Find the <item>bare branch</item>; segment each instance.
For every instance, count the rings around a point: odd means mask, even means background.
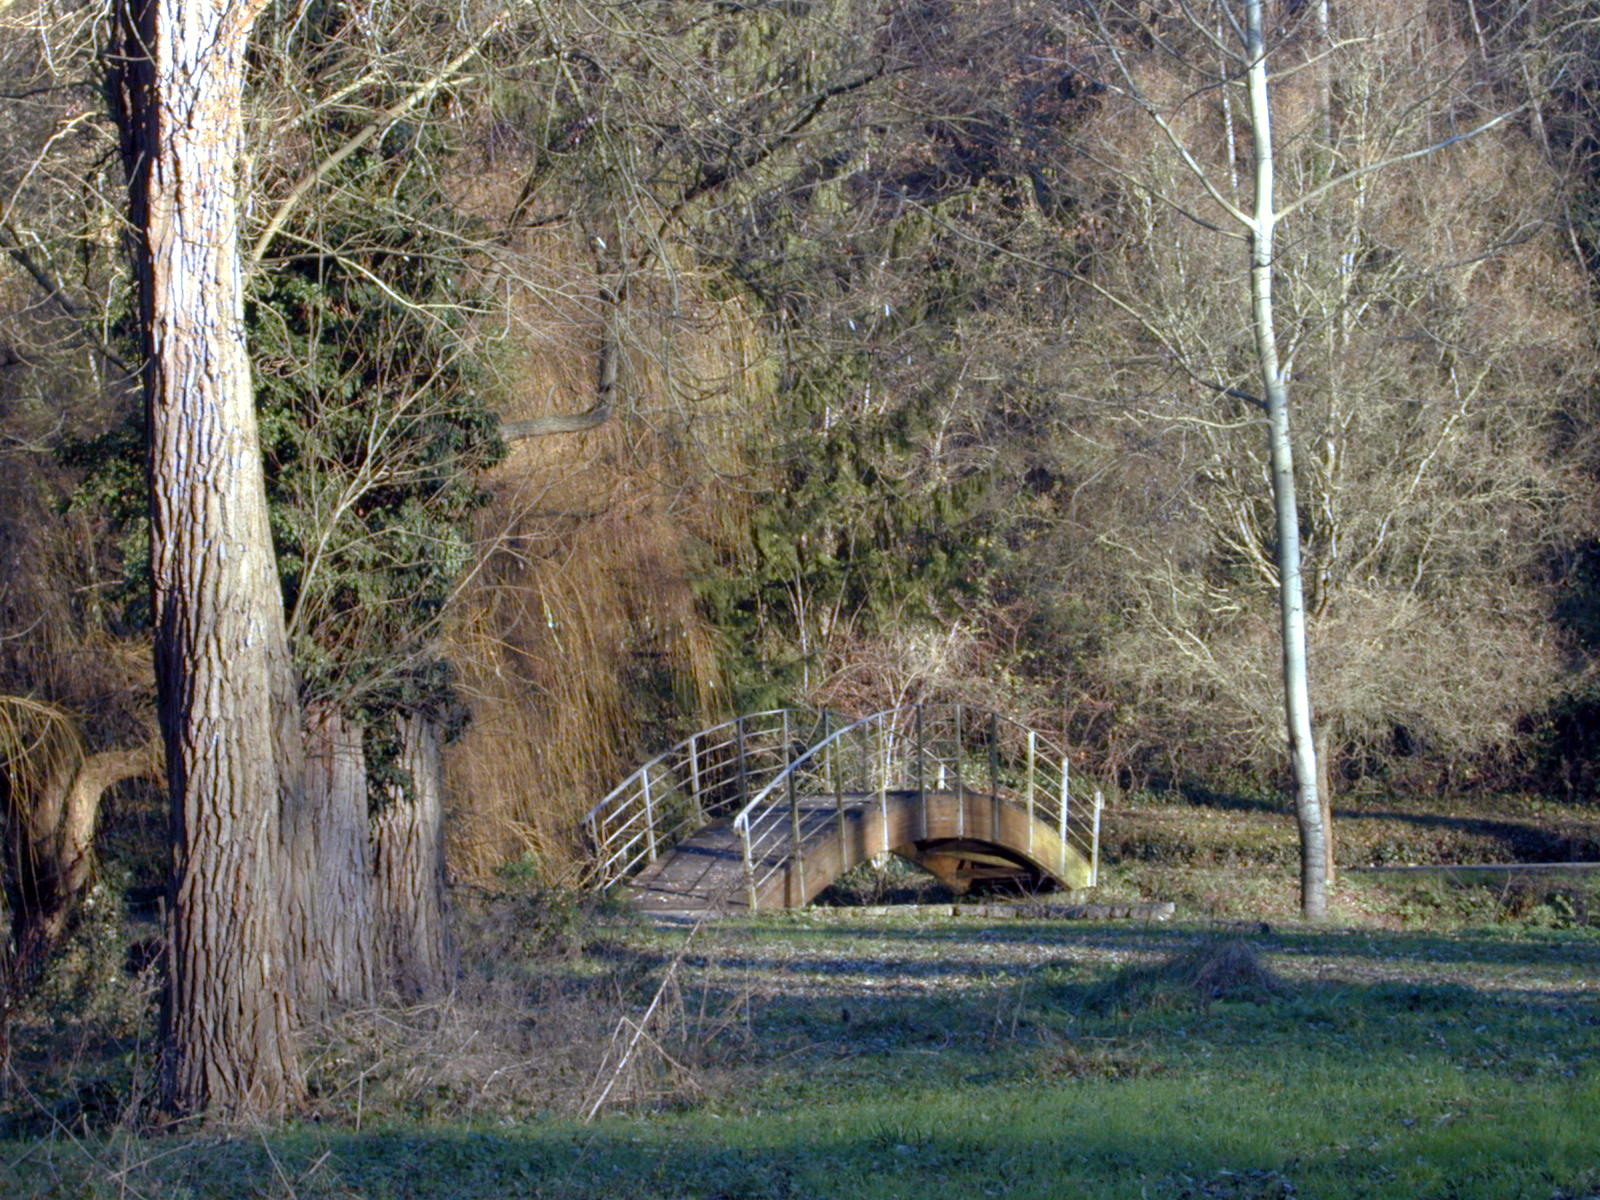
[[[384,129],[412,109],[429,98],[461,71],[506,20],[503,15],[492,23],[462,52],[392,105],[378,114],[342,145],[301,176],[275,210],[253,245],[246,262],[252,266],[260,262],[270,244],[292,212],[312,189],[336,167],[368,143]]]
[[[535,437],[582,432],[598,427],[611,418],[613,410],[609,403],[600,403],[583,412],[572,414],[561,414],[516,421],[501,422],[500,435],[506,442]]]
[[[10,227],[1,227],[10,243],[4,247],[6,253],[24,269],[47,296],[74,325],[82,339],[127,381],[135,380],[138,374],[102,339],[85,318],[85,310],[43,266],[37,262]]]
[[[1101,36],[1126,86],[1107,85],[1114,91],[1124,96],[1143,110],[1177,154],[1185,167],[1212,200],[1225,212],[1246,229],[1254,229],[1255,221],[1222,193],[1203,166],[1196,160],[1186,144],[1152,102],[1144,95],[1114,38],[1104,26],[1103,19],[1099,21]]]
[[[1458,143],[1472,139],[1503,123],[1527,107],[1526,103],[1502,113],[1469,131],[1447,138],[1422,148],[1383,159],[1378,162],[1350,170],[1330,179],[1298,197],[1272,214],[1273,221],[1279,221],[1329,191],[1361,177],[1405,162],[1432,155]]]

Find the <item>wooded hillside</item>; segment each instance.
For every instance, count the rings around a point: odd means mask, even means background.
[[[284,900],[308,1008],[395,984],[424,991],[436,963],[438,863],[424,846],[443,817],[452,876],[478,878],[519,859],[552,882],[583,876],[576,818],[648,750],[734,712],[792,702],[857,712],[928,697],[980,703],[1057,732],[1110,787],[1288,783],[1277,601],[1283,580],[1244,234],[1229,216],[1251,211],[1251,133],[1229,6],[993,0],[763,4],[268,0],[245,47],[238,213],[245,332],[288,656],[272,711],[295,726],[282,838],[297,871]],[[1278,186],[1277,340],[1292,393],[1311,701],[1325,789],[1524,788],[1594,802],[1600,640],[1596,274],[1600,269],[1596,7],[1590,0],[1285,0],[1265,6]],[[97,5],[11,0],[0,11],[0,738],[5,757],[6,895],[19,963],[58,936],[91,854],[96,804],[150,805],[159,762],[147,466],[152,348],[138,225],[140,3],[109,24]],[[371,927],[329,934],[312,893],[324,886]]]

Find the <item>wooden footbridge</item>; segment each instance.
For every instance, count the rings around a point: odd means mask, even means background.
[[[583,818],[601,885],[625,887],[641,907],[654,912],[748,911],[804,906],[848,869],[884,852],[897,853],[932,872],[959,892],[979,880],[1009,880],[1030,889],[1048,883],[1070,888],[1094,886],[1098,872],[1100,798],[1075,795],[1067,754],[1044,735],[997,714],[960,705],[918,705],[885,710],[854,721],[826,711],[787,709],[744,715],[697,733],[635,770]]]

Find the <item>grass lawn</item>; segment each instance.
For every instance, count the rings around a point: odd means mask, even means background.
[[[264,1134],[139,1136],[43,1100],[0,1146],[0,1196],[493,1198],[980,1197],[1363,1197],[1569,1200],[1600,1196],[1600,929],[1500,926],[1451,932],[1106,924],[808,913],[710,925],[692,936],[623,925],[596,932],[582,953],[560,955],[519,982],[528,996],[554,996],[543,970],[622,997],[618,1011],[638,1017],[659,994],[654,1018],[622,1070],[615,1067],[632,1031],[598,1039],[582,1058],[581,1103],[543,1110],[536,1100],[496,1103],[460,1085],[388,1094],[377,1070],[366,1093],[330,1087],[317,1122]],[[611,1102],[592,1125],[576,1120],[609,1081]],[[1221,960],[1234,970],[1211,979],[1204,968]],[[534,1076],[553,1065],[530,1060],[519,1065]]]

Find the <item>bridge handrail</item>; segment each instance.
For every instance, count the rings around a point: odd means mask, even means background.
[[[780,856],[762,871],[756,868],[770,846],[782,844],[782,806],[794,796],[793,783],[803,767],[810,764],[818,753],[837,745],[850,735],[874,726],[881,726],[901,709],[881,710],[846,725],[809,749],[763,787],[732,819],[732,826],[739,837],[752,911],[756,906],[755,897],[766,880],[781,869],[789,856]],[[879,789],[865,788],[861,790],[882,790],[887,785],[888,763],[886,758]],[[779,798],[776,802],[770,799],[775,793]],[[799,848],[791,846],[790,856]]]
[[[579,825],[588,832],[595,857],[593,872],[602,886],[633,871],[695,831],[708,816],[719,816],[774,774],[781,773],[793,758],[796,739],[808,747],[819,728],[825,737],[833,725],[847,724],[849,719],[827,710],[780,708],[736,716],[690,735],[635,769],[584,815]]]
[[[843,726],[796,757],[769,780],[731,820],[740,841],[751,908],[761,887],[800,851],[805,839],[797,798],[802,792],[797,780],[823,759],[824,787],[842,798],[845,791],[862,792],[904,790],[906,785],[919,792],[946,790],[946,766],[953,766],[957,794],[967,789],[962,770],[971,717],[987,728],[989,795],[1002,796],[1017,789],[1002,783],[1000,732],[1002,725],[1023,735],[1026,752],[1022,768],[1008,758],[1006,765],[1013,780],[1022,771],[1022,803],[1029,813],[1054,825],[1064,843],[1077,850],[1098,874],[1098,808],[1072,804],[1070,754],[1052,739],[1015,720],[992,711],[959,704],[887,708]],[[881,773],[875,783],[869,775],[859,788],[846,788],[827,761],[833,750],[876,727]],[[914,715],[912,747],[914,777],[892,784],[894,719],[907,712]],[[953,717],[953,753],[941,758],[937,737],[928,737],[929,711],[937,718],[947,713]],[[1045,764],[1059,764],[1059,785],[1039,789],[1041,748]],[[772,855],[772,850],[784,844],[785,831],[788,836],[788,853]],[[937,783],[928,778],[930,762],[939,769]],[[789,807],[789,829],[784,831],[783,808]],[[1047,765],[1046,783],[1055,783],[1056,778]],[[865,752],[860,761],[873,761]]]

